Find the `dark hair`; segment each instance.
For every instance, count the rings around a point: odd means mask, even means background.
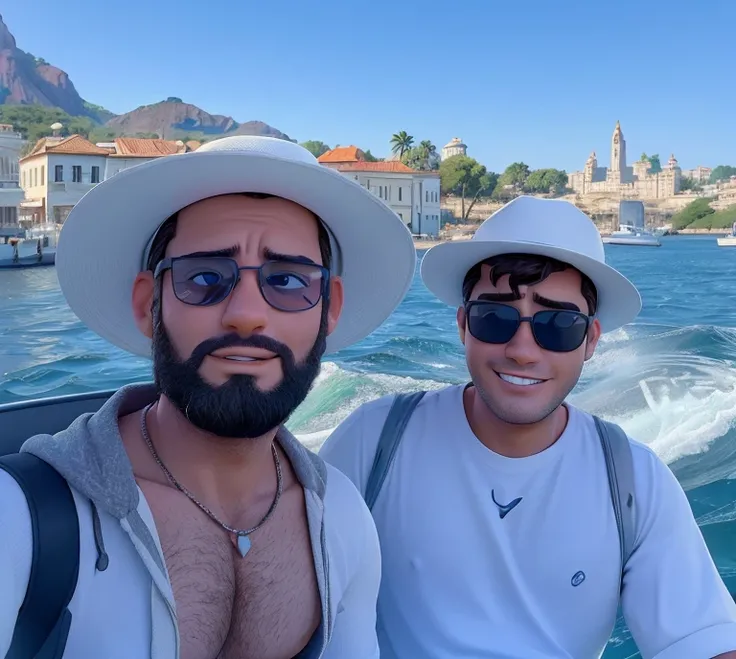
[[[545,256],[522,254],[504,254],[487,259],[473,266],[467,273],[463,282],[462,292],[464,301],[468,301],[474,287],[480,281],[482,265],[488,265],[491,269],[490,277],[494,287],[502,276],[509,275],[509,285],[514,295],[520,298],[519,285],[533,285],[541,282],[554,272],[560,272],[574,267],[555,259]],[[581,286],[581,292],[587,303],[590,315],[595,315],[597,307],[597,291],[592,281],[584,274],[580,272],[582,281]]]
[[[179,212],[176,212],[164,221],[158,230],[150,249],[146,265],[147,270],[153,271],[158,263],[164,258],[167,247],[170,242],[175,236]],[[329,269],[331,265],[332,253],[329,237],[327,230],[320,218],[315,215],[318,226],[318,239],[322,264],[325,267]],[[264,193],[238,193],[245,196],[258,199],[265,199],[277,196]]]

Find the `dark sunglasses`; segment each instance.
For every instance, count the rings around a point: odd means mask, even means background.
[[[536,342],[543,349],[555,352],[570,352],[576,350],[582,343],[589,329],[592,317],[580,312],[569,310],[545,310],[537,312],[532,317],[522,317],[518,309],[509,305],[490,301],[477,300],[464,303],[468,329],[473,337],[482,342],[494,344],[501,344],[509,342],[518,330],[522,322],[529,322]]]
[[[288,312],[305,311],[312,308],[324,297],[328,296],[329,269],[316,264],[287,261],[268,261],[259,266],[240,266],[233,258],[216,256],[184,257],[164,258],[156,267],[154,277],[158,277],[167,270],[171,270],[172,285],[176,297],[183,303],[196,306],[207,306],[220,303],[229,296],[240,279],[240,272],[246,270],[257,271],[259,288],[266,302],[277,310]]]

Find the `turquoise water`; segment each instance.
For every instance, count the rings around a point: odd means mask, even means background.
[[[621,423],[633,436],[651,445],[669,464],[685,489],[711,552],[731,592],[736,592],[736,436],[733,428],[736,415],[736,295],[736,249],[718,248],[715,237],[665,237],[661,248],[606,246],[608,259],[639,287],[645,304],[638,322],[604,337],[594,358],[587,365],[571,400],[587,410]],[[85,329],[68,309],[59,290],[54,267],[0,272],[0,403],[41,396],[110,388],[150,378],[149,362],[125,354]],[[389,321],[362,343],[329,359],[308,398],[288,424],[309,447],[318,447],[333,427],[360,403],[388,393],[460,383],[468,377],[455,326],[455,312],[430,296],[417,277],[408,296]],[[638,656],[626,628],[618,623],[605,658],[612,659]]]

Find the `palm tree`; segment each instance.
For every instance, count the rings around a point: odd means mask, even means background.
[[[430,140],[424,140],[420,143],[419,148],[421,153],[422,163],[422,169],[431,169],[431,164],[432,158],[436,152],[436,148]]]
[[[413,136],[408,135],[407,131],[401,131],[393,135],[390,142],[392,147],[392,151],[394,154],[398,153],[401,160],[405,152],[409,150],[413,146],[414,140]]]

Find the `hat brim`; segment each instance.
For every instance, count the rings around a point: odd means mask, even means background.
[[[547,256],[569,264],[588,276],[596,287],[598,298],[597,317],[600,323],[602,332],[610,332],[633,321],[641,310],[641,297],[634,284],[611,266],[579,253],[546,244],[517,241],[470,241],[445,242],[430,248],[425,254],[421,263],[421,277],[428,289],[439,299],[449,305],[457,307],[463,305],[462,286],[466,274],[476,264],[488,258],[504,254],[516,253]]]
[[[415,274],[416,253],[409,230],[391,209],[357,183],[324,166],[288,160],[261,153],[197,152],[166,157],[129,168],[93,188],[73,208],[60,233],[56,256],[56,268],[60,286],[70,308],[86,326],[116,346],[136,355],[150,357],[151,341],[137,329],[132,310],[131,296],[134,279],[143,268],[143,254],[156,230],[169,216],[193,203],[218,195],[247,192],[267,193],[289,199],[318,215],[333,235],[333,258],[344,287],[344,304],[337,328],[328,336],[326,353],[333,353],[365,338],[385,321],[404,298]]]

